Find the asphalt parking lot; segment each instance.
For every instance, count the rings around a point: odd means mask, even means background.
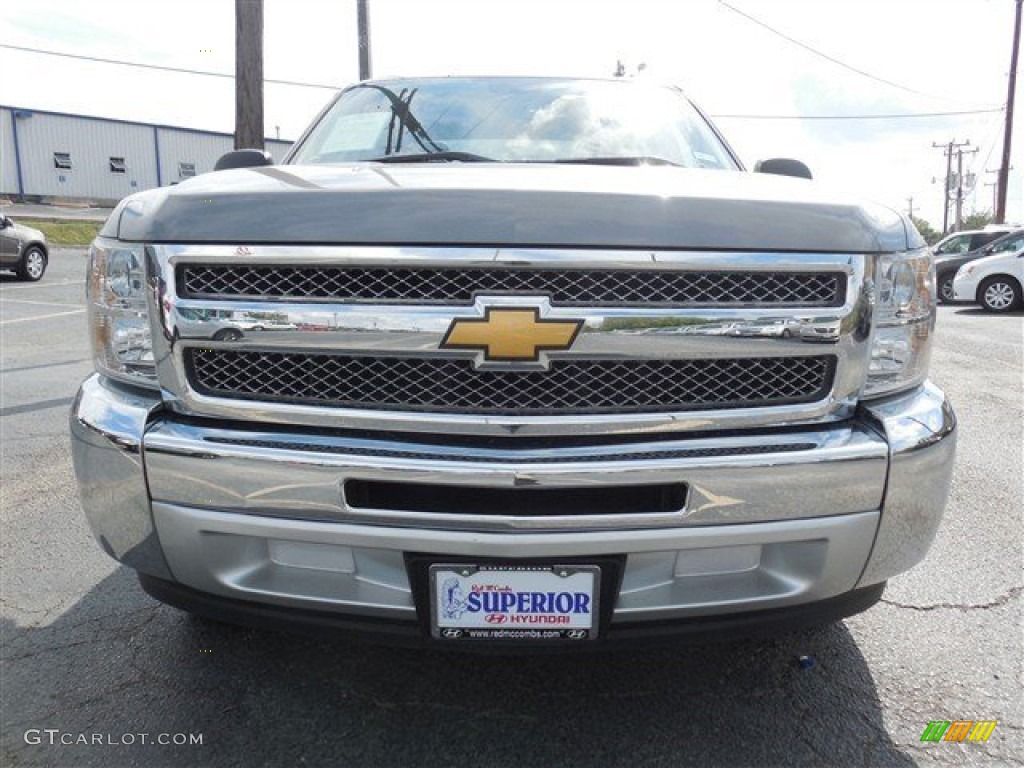
[[[891,583],[882,604],[843,623],[764,641],[580,657],[476,657],[391,649],[258,632],[200,622],[152,601],[93,541],[79,508],[70,461],[66,416],[78,382],[91,371],[85,323],[83,249],[56,250],[42,283],[24,284],[0,275],[0,359],[2,432],[0,550],[2,654],[2,734],[0,764],[7,766],[608,766],[807,766],[1018,765],[1024,760],[1022,632],[1022,466],[1024,385],[1022,315],[996,317],[969,306],[941,307],[932,378],[950,393],[962,425],[953,494],[936,542],[925,562]],[[998,720],[988,743],[922,743],[919,739],[929,720]],[[200,735],[202,744],[144,744],[140,734]],[[61,745],[62,734],[100,734],[100,743]],[[814,665],[801,668],[798,657],[809,656]]]

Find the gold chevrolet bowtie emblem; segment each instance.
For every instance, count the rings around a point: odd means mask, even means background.
[[[537,362],[541,350],[565,350],[572,345],[583,324],[583,320],[563,320],[541,319],[539,308],[498,308],[488,307],[483,318],[457,319],[453,321],[440,345],[444,349],[460,349],[483,350],[485,362]]]

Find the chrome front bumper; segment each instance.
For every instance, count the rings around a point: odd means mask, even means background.
[[[84,382],[70,414],[74,460],[84,509],[97,538],[107,553],[140,572],[215,595],[292,607],[412,620],[416,615],[404,559],[406,553],[510,559],[626,555],[626,567],[612,622],[673,619],[797,605],[823,600],[885,580],[922,560],[937,529],[949,487],[955,443],[955,417],[941,392],[930,384],[903,396],[862,408],[854,420],[817,431],[791,430],[777,434],[547,449],[462,448],[329,435],[293,427],[284,433],[266,428],[184,420],[162,410],[160,400],[94,376]],[[683,481],[690,489],[684,510],[643,516],[519,517],[357,509],[346,504],[341,486],[349,478],[505,488],[532,486],[567,488]]]

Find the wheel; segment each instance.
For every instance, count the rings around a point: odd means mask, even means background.
[[[34,282],[40,280],[44,274],[47,266],[47,257],[43,250],[37,246],[31,246],[25,251],[17,268],[17,274],[20,279]]]
[[[231,342],[240,339],[244,335],[238,329],[230,328],[219,330],[214,336],[214,340]]]
[[[939,277],[938,296],[940,303],[950,303],[954,301],[954,289],[953,285],[955,273],[947,273]]]
[[[997,275],[988,278],[982,282],[978,290],[978,301],[983,308],[991,312],[1001,313],[1008,312],[1021,305],[1021,286],[1017,281],[1007,276]]]

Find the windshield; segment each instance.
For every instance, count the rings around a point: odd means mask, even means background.
[[[498,78],[472,79],[456,78],[365,83],[346,89],[296,150],[289,162],[322,164],[386,159],[390,161],[443,160],[521,162],[579,162],[672,164],[692,168],[737,169],[735,161],[703,118],[679,92],[666,87],[630,82]]]
[[[938,255],[959,254],[966,253],[969,249],[970,235],[959,235],[940,242],[933,250],[933,254]]]
[[[1015,232],[994,242],[991,248],[991,254],[1020,251],[1024,247],[1024,232]]]

